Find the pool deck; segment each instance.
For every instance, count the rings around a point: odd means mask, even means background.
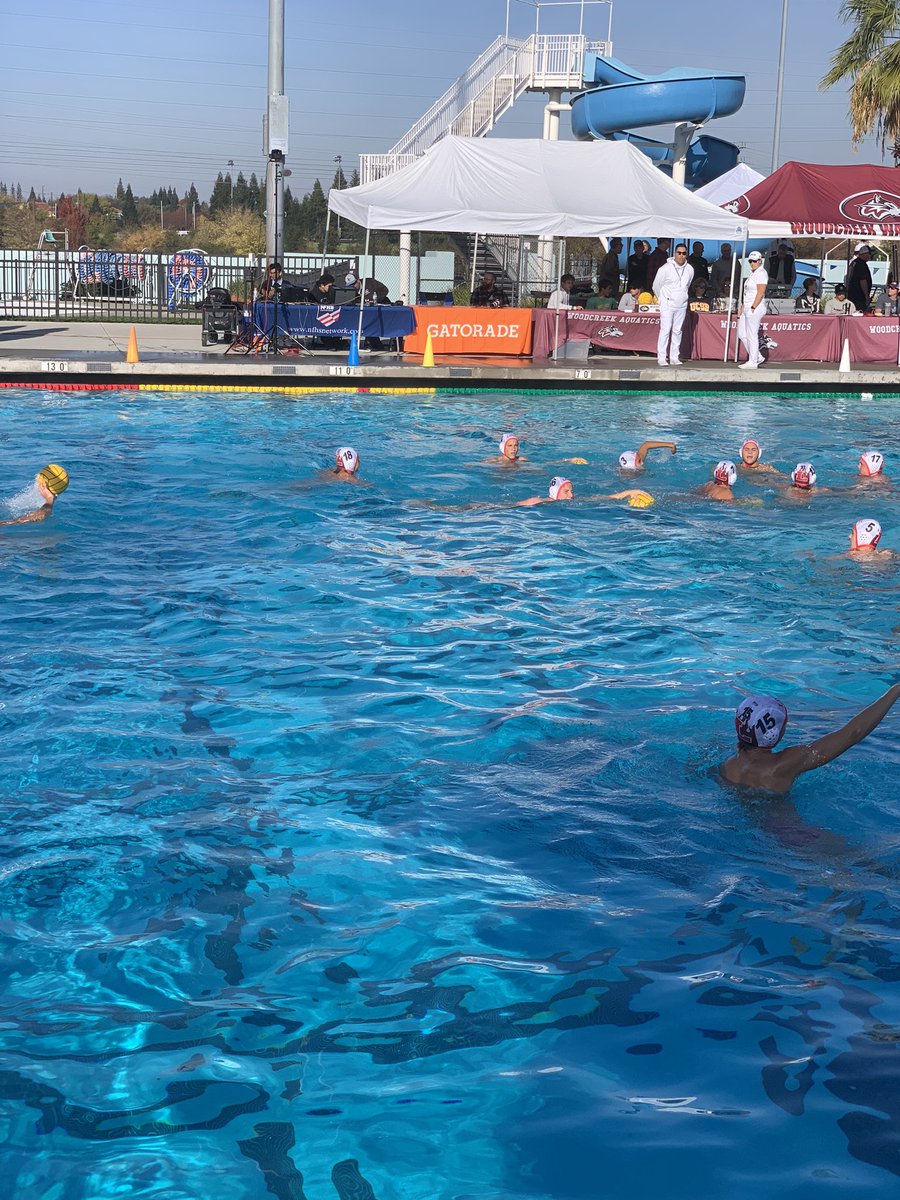
[[[435,367],[423,367],[420,355],[360,351],[360,366],[347,366],[347,351],[250,355],[226,353],[224,345],[200,348],[200,325],[139,324],[136,328],[140,362],[125,363],[130,327],[125,323],[28,321],[0,317],[0,386],[28,385],[71,390],[118,387],[243,391],[249,388],[288,391],[468,389],[530,391],[649,391],[793,393],[861,393],[900,394],[900,367],[869,363],[842,373],[837,364],[812,362],[768,363],[756,372],[740,371],[735,365],[712,361],[692,362],[677,368],[660,368],[651,355],[595,355],[585,360],[535,361],[525,358],[436,355]]]

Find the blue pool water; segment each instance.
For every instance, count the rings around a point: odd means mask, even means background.
[[[11,496],[48,460],[66,464],[73,480],[48,523],[0,531],[0,781],[4,836],[0,845],[0,1137],[7,1192],[18,1200],[323,1200],[657,1200],[885,1197],[900,1176],[899,707],[863,745],[796,786],[789,802],[741,799],[709,773],[733,748],[733,706],[746,691],[774,690],[792,710],[788,740],[817,737],[883,691],[900,673],[899,565],[841,559],[853,520],[874,515],[900,548],[900,493],[893,487],[787,502],[769,486],[737,484],[758,506],[718,506],[690,495],[715,462],[755,434],[767,460],[785,468],[811,456],[823,485],[851,488],[859,450],[878,447],[900,480],[898,401],[556,396],[316,397],[16,394],[0,393],[0,481]],[[678,455],[654,454],[642,482],[660,501],[644,511],[605,501],[513,508],[564,468],[582,496],[623,487],[615,458],[647,437],[676,439]],[[307,482],[347,442],[360,449],[365,487]],[[483,465],[505,428],[517,431],[530,462],[512,470]]]

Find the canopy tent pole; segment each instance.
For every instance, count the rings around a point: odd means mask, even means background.
[[[734,287],[736,268],[736,256],[732,253],[732,259],[731,276],[729,290],[729,299],[726,328],[725,346],[724,350],[723,363],[727,363],[729,354],[730,338],[732,322]]]
[[[749,229],[749,226],[745,231],[741,259],[746,258]],[[740,339],[737,335],[736,338],[734,356],[734,362],[737,363],[739,356]],[[739,288],[742,288],[743,280],[743,276],[739,284]],[[738,306],[740,309],[740,302]]]
[[[328,240],[331,220],[331,210],[330,207],[327,211],[326,222],[323,241],[322,256],[322,271],[324,274],[325,258],[327,251]]]
[[[824,298],[824,268],[826,253],[826,240],[823,234],[821,241],[820,268],[820,280],[819,287],[821,298]]]
[[[563,272],[563,264],[565,257],[566,238],[561,238],[559,244],[560,248],[557,267],[557,294],[561,289],[561,280]],[[559,331],[561,307],[557,304],[556,311],[553,358],[555,362],[558,357]]]
[[[475,281],[479,238],[479,234],[476,232],[473,247],[472,265],[470,283],[470,298],[475,289]]]
[[[357,349],[362,339],[363,315],[365,303],[365,281],[367,274],[370,240],[370,229],[367,224],[366,229],[365,248],[362,269],[360,273],[360,303],[357,336]]]

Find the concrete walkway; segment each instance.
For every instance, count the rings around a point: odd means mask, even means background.
[[[8,387],[23,383],[47,387],[84,385],[191,386],[230,390],[250,386],[276,390],[369,389],[410,390],[453,388],[527,391],[701,392],[754,394],[828,392],[846,395],[900,395],[900,368],[870,364],[843,374],[835,363],[770,362],[756,372],[739,371],[734,364],[709,361],[689,362],[678,368],[660,368],[652,355],[594,355],[583,360],[536,360],[510,357],[438,356],[434,367],[425,368],[419,355],[360,351],[360,366],[349,367],[346,349],[298,354],[227,354],[223,343],[203,349],[200,324],[135,324],[140,363],[125,363],[130,327],[127,323],[26,321],[0,317],[0,383]]]

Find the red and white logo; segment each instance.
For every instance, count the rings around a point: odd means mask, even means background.
[[[750,205],[745,194],[742,195],[720,206],[725,210],[731,212],[737,215],[743,215],[749,211]]]
[[[318,323],[324,326],[329,327],[340,321],[341,317],[341,311],[339,307],[319,307],[316,319]]]
[[[900,219],[900,196],[891,192],[867,190],[847,197],[839,205],[839,211],[851,221],[858,223],[872,223],[895,222]]]

